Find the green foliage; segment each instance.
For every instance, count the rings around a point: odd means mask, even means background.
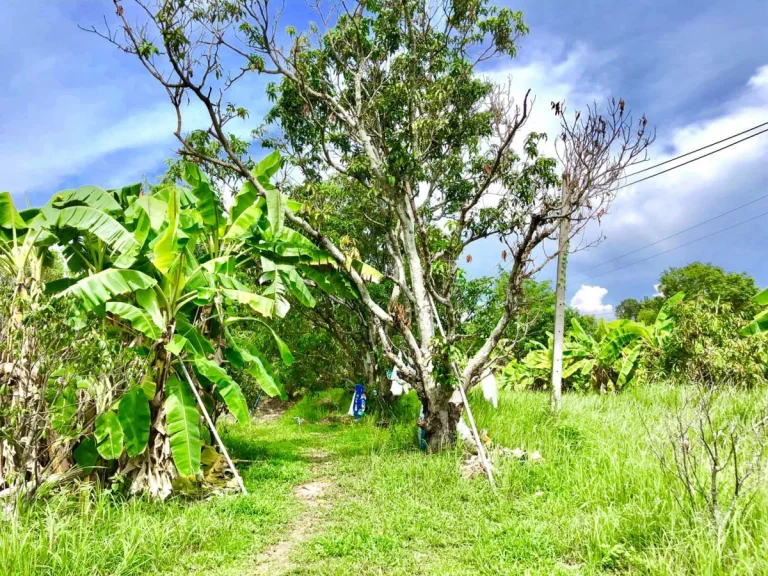
[[[105,304],[114,297],[150,288],[156,285],[156,280],[137,270],[123,270],[115,268],[111,268],[92,275],[87,275],[59,293],[62,297],[71,295],[79,299],[86,311],[91,311]]]
[[[99,415],[95,422],[94,435],[97,443],[96,446],[99,453],[104,459],[111,460],[119,458],[123,449],[124,434],[117,414],[112,411],[108,411]]]
[[[198,374],[208,380],[211,384],[216,386],[217,390],[224,400],[230,412],[237,418],[239,422],[244,424],[248,422],[249,418],[248,407],[239,385],[230,377],[224,369],[215,362],[200,356],[194,357],[194,364]]]
[[[581,391],[598,390],[602,392],[622,389],[647,377],[646,356],[656,357],[667,344],[673,331],[674,323],[673,311],[683,298],[683,293],[678,293],[663,304],[651,326],[629,320],[621,319],[608,323],[601,319],[595,331],[586,331],[577,318],[571,319],[571,327],[564,339],[563,362],[563,379],[564,387]],[[550,333],[547,345],[539,344],[521,360],[513,359],[502,369],[502,381],[505,386],[515,389],[534,389],[547,388],[551,380],[553,338]],[[658,365],[652,364],[656,371]]]
[[[167,396],[165,402],[166,417],[170,444],[177,470],[182,476],[195,476],[200,470],[200,461],[202,444],[199,425],[200,416],[192,391],[186,382],[172,376],[167,382]]]
[[[184,476],[198,476],[200,468],[201,434],[197,421],[192,425],[192,411],[198,412],[189,382],[180,387],[177,376],[181,362],[194,365],[202,401],[215,416],[225,407],[243,424],[249,419],[248,405],[239,384],[230,376],[227,358],[240,374],[249,374],[266,393],[286,397],[279,378],[259,349],[233,335],[229,324],[255,313],[260,320],[252,326],[267,335],[286,366],[295,362],[290,348],[268,323],[274,315],[285,316],[293,300],[311,308],[317,302],[303,276],[309,269],[314,279],[330,278],[319,287],[335,294],[339,284],[329,256],[300,233],[285,226],[285,211],[302,208],[269,182],[283,160],[274,152],[254,167],[253,175],[267,191],[267,199],[251,197],[248,189],[237,197],[232,213],[226,214],[219,195],[204,172],[195,164],[181,163],[179,173],[189,188],[170,181],[145,193],[139,185],[113,190],[89,186],[56,194],[41,210],[26,215],[16,211],[8,194],[0,198],[2,233],[0,258],[12,278],[21,278],[29,266],[26,257],[39,262],[49,246],[56,246],[65,258],[69,275],[47,281],[46,292],[55,294],[55,302],[72,307],[69,322],[79,330],[91,323],[112,347],[134,350],[145,358],[145,371],[112,386],[108,395],[98,391],[104,385],[89,367],[79,375],[64,366],[49,386],[46,399],[53,409],[49,426],[69,443],[61,448],[63,453],[78,447],[79,460],[88,471],[95,466],[91,445],[104,460],[119,460],[125,446],[129,459],[145,453],[160,402],[165,400],[166,423],[177,471]],[[13,297],[9,317],[22,319],[24,306],[37,307],[37,300]],[[96,398],[94,424],[85,422],[86,398]],[[378,272],[353,260],[349,263],[373,278]],[[165,432],[160,427],[152,442],[162,443]],[[154,483],[155,488],[170,485],[170,477]],[[164,458],[163,451],[152,449],[152,458]],[[78,390],[92,388],[94,393],[84,397]],[[108,469],[122,469],[122,460]],[[48,425],[44,418],[33,422]]]
[[[615,314],[618,319],[624,319],[637,321],[639,320],[638,315],[642,306],[641,302],[634,298],[628,298],[621,301],[616,307]]]
[[[110,301],[106,305],[105,310],[109,313],[128,321],[133,328],[154,341],[158,340],[162,334],[162,324],[158,324],[150,313],[145,309],[123,302]]]
[[[301,235],[284,227],[286,205],[281,194],[270,186],[266,205],[254,199],[253,206],[243,206],[237,217],[224,215],[219,196],[198,166],[186,162],[182,174],[190,189],[170,184],[155,189],[148,195],[126,197],[118,212],[102,193],[93,196],[94,206],[79,206],[92,200],[88,194],[60,194],[45,208],[50,230],[76,254],[93,254],[87,269],[98,271],[78,278],[59,295],[78,297],[86,311],[102,310],[126,322],[124,328],[149,338],[155,356],[162,357],[162,346],[180,360],[193,362],[200,378],[207,386],[201,392],[222,402],[242,423],[248,420],[247,404],[238,384],[228,374],[226,368],[205,357],[215,350],[203,333],[218,335],[217,347],[227,356],[229,350],[240,359],[239,367],[258,373],[260,384],[271,394],[283,394],[266,360],[253,350],[241,351],[229,332],[227,317],[242,304],[266,319],[278,308],[287,313],[287,304],[281,292],[270,285],[260,294],[244,272],[240,262],[257,257],[263,272],[278,272],[291,294],[301,294],[300,302],[310,306],[315,303],[294,266],[302,262],[310,266],[318,251]],[[172,446],[178,469],[184,475],[197,474],[200,459],[190,454],[189,442],[196,437],[189,424],[188,395],[183,395],[175,382],[174,397],[168,409],[168,418],[174,418]],[[143,452],[146,444],[146,414],[125,407],[121,420],[127,429],[134,425],[141,430],[130,430],[130,456]],[[77,221],[73,223],[69,213],[85,213],[93,223],[107,223],[117,232],[100,234]],[[255,168],[257,177],[266,181],[281,160],[275,153]],[[262,324],[271,332],[285,361],[292,361],[291,352],[267,324]],[[187,318],[199,318],[202,307],[213,305],[212,313],[200,327],[190,323]],[[167,367],[159,373],[157,387],[165,394]],[[120,455],[113,450],[101,452],[104,457]],[[123,240],[125,233],[130,236],[132,244]],[[122,258],[129,251],[132,261]],[[117,266],[134,265],[128,270]],[[112,216],[100,211],[109,209]]]
[[[337,389],[299,404],[276,421],[259,420],[247,426],[225,426],[221,432],[239,462],[250,495],[236,498],[174,499],[161,506],[141,498],[128,500],[85,484],[24,509],[0,534],[0,573],[27,576],[115,574],[241,574],[275,567],[258,563],[276,542],[293,543],[283,560],[313,575],[362,573],[401,576],[416,574],[619,574],[623,573],[726,576],[767,573],[768,495],[764,482],[753,502],[719,537],[708,527],[692,524],[677,504],[648,441],[662,435],[667,412],[682,401],[680,388],[652,386],[632,389],[621,395],[565,395],[559,416],[549,415],[547,394],[501,392],[497,411],[477,395],[469,395],[478,426],[502,446],[540,452],[544,459],[536,464],[493,453],[499,494],[492,493],[483,477],[467,480],[460,476],[461,456],[452,451],[426,458],[417,450],[414,422],[420,407],[407,396],[409,412],[383,429],[366,420],[350,425],[325,416],[336,412],[332,402],[343,404],[350,398]],[[746,423],[761,415],[765,399],[764,390],[734,390],[723,409]],[[313,522],[307,524],[306,507],[294,492],[311,481],[340,488],[320,495],[322,506],[311,507]],[[306,526],[297,542],[293,528],[302,521]],[[299,429],[294,416],[306,420]]]
[[[748,325],[742,329],[741,334],[747,336],[761,334],[768,331],[768,309],[763,309],[760,313],[759,312]],[[768,289],[762,291],[754,297],[755,303],[762,306],[768,306]]]
[[[139,386],[135,386],[125,393],[120,400],[118,408],[118,419],[124,436],[127,455],[133,457],[143,453],[148,444],[150,433],[150,421],[151,417],[149,403],[143,389]]]
[[[667,296],[683,291],[689,299],[703,298],[711,302],[729,305],[731,312],[737,314],[754,315],[757,311],[756,304],[753,298],[759,291],[753,278],[744,272],[740,273],[725,272],[722,268],[709,264],[694,262],[682,268],[671,268],[662,273],[660,280],[659,291]]]
[[[24,221],[16,209],[12,198],[9,192],[0,192],[0,227],[6,230],[21,229],[26,227]]]
[[[702,298],[711,302],[728,304],[732,312],[745,317],[753,316],[759,309],[753,298],[759,292],[754,279],[746,273],[737,273],[725,272],[722,268],[699,262],[695,262],[679,268],[669,268],[661,274],[657,288],[660,293],[668,297],[681,292],[686,294],[688,299]],[[633,298],[624,299],[616,308],[616,317],[634,320],[650,325],[655,319],[665,301],[662,296],[646,297],[639,301]]]
[[[666,379],[684,384],[693,379],[705,385],[716,386],[724,385],[750,387],[764,384],[768,359],[768,346],[764,338],[741,338],[738,333],[744,328],[744,320],[726,303],[720,304],[701,297],[683,303],[675,307],[673,314],[675,326],[667,340],[658,348],[658,353],[652,356],[649,365],[659,381]]]
[[[478,347],[490,333],[502,312],[508,284],[508,276],[505,272],[499,278],[489,277],[470,279],[460,270],[455,287],[457,315],[463,319],[461,327],[465,345],[471,351]],[[521,359],[528,353],[548,343],[548,335],[554,326],[555,306],[555,292],[551,282],[528,279],[523,282],[522,294],[520,310],[505,331],[505,338],[515,342],[513,349],[506,349],[503,353]],[[598,325],[592,316],[582,316],[575,308],[567,307],[565,316],[566,324],[570,325],[573,320],[578,320],[581,326],[591,335]]]

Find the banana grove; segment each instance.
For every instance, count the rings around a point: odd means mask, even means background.
[[[652,325],[621,319],[607,323],[601,319],[594,334],[589,334],[575,318],[571,320],[572,325],[564,343],[563,360],[563,381],[571,388],[581,391],[597,390],[603,392],[621,389],[633,383],[643,372],[643,361],[646,354],[660,351],[670,338],[674,326],[673,307],[683,301],[684,293],[678,293],[668,299],[660,309]],[[506,387],[515,389],[542,388],[548,387],[551,375],[552,359],[552,337],[550,333],[547,346],[540,344],[520,361],[513,359],[502,369],[502,381]]]
[[[302,235],[284,225],[286,212],[300,212],[301,205],[284,196],[271,181],[282,161],[275,152],[255,167],[252,174],[267,193],[260,193],[247,181],[226,210],[220,194],[196,164],[183,163],[183,181],[159,186],[147,192],[139,184],[112,190],[91,186],[56,193],[44,207],[19,212],[8,192],[0,194],[0,274],[11,287],[0,368],[0,491],[33,491],[43,484],[77,476],[124,479],[134,491],[164,498],[176,490],[240,480],[215,429],[216,416],[227,411],[242,423],[249,420],[248,404],[234,373],[249,375],[268,396],[286,396],[277,372],[261,351],[239,335],[235,325],[246,321],[269,333],[283,364],[291,365],[295,358],[269,321],[287,315],[292,301],[311,308],[315,304],[314,289],[354,299],[356,292],[331,258]],[[72,342],[52,352],[41,337],[54,312],[65,317],[58,331],[73,330]],[[99,342],[89,361],[75,362],[77,343],[91,343]],[[349,264],[365,271],[368,280],[377,280],[377,271],[351,258]],[[116,358],[124,359],[118,370]]]

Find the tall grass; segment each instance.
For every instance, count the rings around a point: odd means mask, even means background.
[[[544,459],[538,463],[507,460],[496,461],[499,496],[493,494],[482,476],[468,482],[458,474],[463,455],[457,452],[434,456],[401,451],[406,429],[413,439],[415,415],[390,429],[390,441],[381,444],[365,459],[340,462],[339,483],[346,497],[339,500],[321,535],[305,545],[301,554],[308,574],[343,574],[355,570],[363,574],[593,574],[616,572],[651,574],[768,574],[768,506],[764,488],[754,506],[719,538],[703,523],[690,523],[671,495],[668,484],[648,443],[667,415],[680,401],[681,389],[657,387],[629,391],[620,395],[592,396],[567,395],[560,415],[550,414],[547,395],[535,393],[502,394],[498,411],[474,394],[472,400],[478,425],[503,446],[541,452]],[[729,399],[732,410],[747,419],[767,404],[765,391],[739,392]],[[391,440],[399,447],[397,452],[391,450]]]
[[[680,402],[680,389],[656,387],[603,396],[566,395],[560,415],[551,415],[546,395],[534,393],[502,393],[498,411],[473,394],[472,401],[478,424],[495,441],[507,447],[542,452],[542,462],[522,462],[509,458],[496,460],[497,496],[482,476],[468,481],[458,473],[464,456],[460,450],[429,456],[417,449],[415,424],[419,403],[408,396],[387,429],[376,426],[377,417],[355,422],[335,416],[345,413],[350,398],[338,390],[304,399],[276,422],[224,430],[251,492],[249,497],[224,496],[198,503],[177,499],[161,505],[140,500],[126,500],[89,488],[50,498],[26,511],[0,534],[0,574],[182,574],[205,570],[211,573],[250,574],[257,553],[276,540],[290,538],[290,522],[311,522],[306,538],[290,546],[296,574],[598,574],[611,573],[699,575],[768,574],[768,490],[763,486],[749,512],[736,518],[726,533],[717,535],[704,523],[691,523],[675,502],[647,439],[658,431],[667,413]],[[292,495],[292,486],[320,476],[331,483],[327,507],[303,507]],[[747,420],[766,404],[766,392],[758,390],[737,392],[728,399],[728,411]]]

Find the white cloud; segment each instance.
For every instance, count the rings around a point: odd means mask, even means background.
[[[551,109],[551,102],[565,102],[570,113],[580,109],[594,101],[602,102],[608,94],[607,90],[587,74],[609,59],[608,55],[595,52],[583,44],[577,46],[563,58],[555,59],[549,54],[536,54],[535,58],[525,65],[520,65],[513,61],[507,66],[488,71],[483,71],[482,75],[503,86],[511,82],[512,94],[521,106],[526,90],[531,89],[531,97],[534,101],[530,116],[524,128],[524,134],[516,139],[515,148],[521,152],[525,133],[540,132],[547,133],[549,139],[543,149],[546,154],[554,155],[554,140],[560,131],[560,118],[556,117]]]
[[[176,127],[175,112],[170,104],[163,101],[122,117],[108,106],[83,106],[73,94],[58,97],[51,109],[43,113],[43,118],[38,118],[43,134],[28,134],[14,141],[0,141],[0,151],[4,159],[3,187],[18,195],[25,191],[57,186],[62,179],[80,174],[110,155],[133,150],[138,155],[126,165],[113,165],[115,175],[128,172],[141,174],[171,156],[177,146],[173,133]],[[203,117],[199,110],[191,108],[185,123],[186,130],[203,126]],[[140,168],[137,164],[138,159],[144,164]],[[107,175],[106,179],[112,181],[114,177]]]
[[[581,285],[578,290],[571,299],[570,305],[575,308],[582,314],[596,316],[607,316],[613,314],[613,306],[609,304],[603,304],[603,298],[607,295],[608,290],[600,286]]]
[[[8,81],[9,90],[0,91],[0,155],[3,167],[0,188],[20,197],[29,191],[33,201],[40,201],[70,180],[77,184],[115,184],[133,180],[159,169],[165,159],[172,156],[179,145],[173,134],[177,126],[176,114],[163,89],[136,61],[102,40],[79,30],[75,24],[101,26],[103,10],[95,4],[89,9],[75,9],[68,3],[55,3],[42,12],[31,3],[18,2],[8,6],[10,17],[0,20],[0,32],[5,41],[0,47],[0,72]],[[250,76],[232,97],[248,105],[253,116],[245,121],[234,121],[226,128],[241,137],[247,137],[260,118],[266,100],[255,86],[264,80]],[[208,127],[207,114],[193,98],[192,103],[184,112],[183,132]]]
[[[723,212],[755,197],[768,177],[768,133],[745,141],[706,158],[647,181],[620,190],[609,215],[603,222],[603,230],[607,237],[612,250],[627,251]],[[737,98],[721,108],[719,115],[661,131],[651,150],[651,161],[641,167],[653,165],[728,137],[768,120],[768,66],[763,66],[756,71]],[[680,244],[685,240],[749,217],[768,208],[761,204],[691,234],[683,238],[678,237],[654,247],[648,254]],[[584,260],[604,260],[605,252],[595,251],[585,256]],[[732,140],[702,152],[708,152],[736,141]]]

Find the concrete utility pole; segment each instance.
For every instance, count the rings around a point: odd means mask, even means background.
[[[561,191],[561,198],[562,202],[561,213],[562,219],[560,223],[558,243],[555,316],[551,397],[551,406],[554,411],[559,410],[561,401],[562,387],[563,343],[564,336],[566,277],[568,243],[571,225],[570,218],[564,217],[570,213],[569,200],[568,178],[564,173]]]

